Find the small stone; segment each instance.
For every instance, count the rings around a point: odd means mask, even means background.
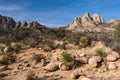
[[[69,70],[69,66],[68,66],[62,62],[60,63],[59,64],[59,69],[62,71]]]
[[[115,70],[117,68],[116,64],[111,62],[111,63],[108,64],[108,69],[113,70]]]
[[[107,61],[108,61],[112,62],[116,60],[117,58],[112,55],[113,54],[108,54],[110,55],[107,55]]]
[[[58,65],[57,65],[53,62],[50,63],[46,66],[45,67],[46,70],[50,71],[54,71],[58,69]]]
[[[78,56],[82,57],[87,56],[85,55],[87,54],[83,53]]]
[[[45,66],[46,61],[44,60],[46,59],[41,59],[41,65],[44,66]]]
[[[74,79],[78,78],[79,75],[78,74],[76,71],[72,72],[71,75],[72,79]]]
[[[85,77],[80,80],[92,80],[90,79]]]
[[[7,70],[8,66],[0,66],[0,71],[2,71]]]
[[[86,57],[81,57],[79,60],[80,62],[84,64],[88,63],[88,58]]]
[[[50,51],[53,53],[55,53],[55,50]]]
[[[13,51],[13,49],[9,46],[8,46],[4,48],[4,53],[8,53]]]

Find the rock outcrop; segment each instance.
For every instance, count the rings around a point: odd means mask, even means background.
[[[47,28],[46,26],[42,25],[39,23],[35,21],[34,21],[30,23],[28,23],[25,21],[20,22],[19,20],[19,22],[15,22],[13,18],[5,16],[0,15],[0,28],[1,30],[5,30],[9,31],[22,28],[32,28],[40,30]]]
[[[82,26],[95,26],[95,24],[92,18],[91,16],[90,18],[90,14],[87,12],[83,15],[82,20]]]
[[[93,14],[92,18],[88,12],[87,12],[81,17],[83,18],[77,17],[75,18],[72,23],[67,26],[66,29],[69,30],[73,31],[86,32],[92,32],[97,33],[95,32],[100,33],[102,33],[106,31],[108,33],[113,31],[114,30],[111,26],[110,28],[110,25],[104,22],[104,19],[97,14],[95,14],[97,13]],[[112,22],[113,24],[113,21]]]

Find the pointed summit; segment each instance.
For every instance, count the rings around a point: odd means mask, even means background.
[[[93,13],[93,17],[92,17],[94,22],[97,24],[102,23],[104,23],[104,19],[99,16],[99,15],[95,13],[94,15]]]
[[[93,19],[91,18],[89,13],[87,12],[83,15],[82,20],[82,25],[85,26],[91,25],[89,26],[95,26],[94,23]]]

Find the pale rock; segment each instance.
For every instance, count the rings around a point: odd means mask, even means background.
[[[112,55],[117,58],[120,58],[120,54],[116,52],[112,52]]]
[[[78,72],[74,71],[75,72],[72,72],[70,76],[71,76],[72,79],[76,79],[78,76]]]
[[[91,80],[91,79],[84,77],[85,78],[81,78],[81,80]]]
[[[86,55],[85,53],[82,53],[78,56],[83,57],[87,56]]]
[[[8,66],[6,65],[4,66],[0,66],[0,71],[3,71],[8,69]]]
[[[68,25],[67,29],[70,30],[74,30],[80,28],[82,26],[82,22],[80,18],[81,17],[75,17],[75,18],[72,23]]]
[[[54,71],[58,69],[58,64],[57,66],[54,62],[50,62],[46,67],[45,65],[45,69],[49,71]]]
[[[62,72],[63,71],[69,70],[69,66],[65,64],[62,62],[60,63],[59,64],[59,68]]]
[[[113,24],[117,21],[113,19],[111,19],[111,21],[110,19],[108,23],[111,24]]]
[[[93,19],[95,23],[101,23],[101,19],[98,14],[94,13],[96,14],[93,14]]]
[[[111,62],[116,61],[117,58],[112,55],[113,54],[108,54],[106,58],[108,62],[109,60]]]
[[[99,56],[94,56],[91,58],[94,58],[97,62],[101,62],[102,60],[103,59]]]
[[[101,23],[104,23],[104,18],[101,18]]]
[[[90,16],[88,12],[87,12],[83,15],[82,20],[82,26],[95,26],[95,24],[91,17]]]
[[[117,67],[115,63],[112,62],[108,64],[108,69],[111,70],[115,70]]]
[[[88,61],[89,65],[91,65],[91,67],[97,67],[97,62],[95,58],[90,58]]]
[[[4,53],[8,53],[12,51],[13,49],[9,46],[8,46],[4,48]]]
[[[84,64],[88,63],[88,59],[90,58],[86,57],[81,57],[80,56],[79,61]]]

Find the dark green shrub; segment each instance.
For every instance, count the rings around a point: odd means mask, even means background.
[[[0,61],[0,65],[7,65],[15,62],[16,61],[16,57],[12,54],[10,53],[6,55],[3,55],[2,59]]]
[[[33,54],[33,55],[32,59],[36,61],[37,63],[41,61],[42,55],[38,54]]]
[[[74,60],[69,53],[65,52],[63,52],[60,57],[60,61],[64,62],[66,65],[70,66],[74,64]]]
[[[13,48],[16,52],[19,52],[21,49],[21,44],[18,44],[18,43],[14,45]]]
[[[95,54],[96,56],[105,57],[105,52],[102,48],[98,48],[97,50],[96,48]]]
[[[87,46],[88,45],[88,41],[87,37],[84,36],[80,38],[80,40],[79,44],[82,46]]]

